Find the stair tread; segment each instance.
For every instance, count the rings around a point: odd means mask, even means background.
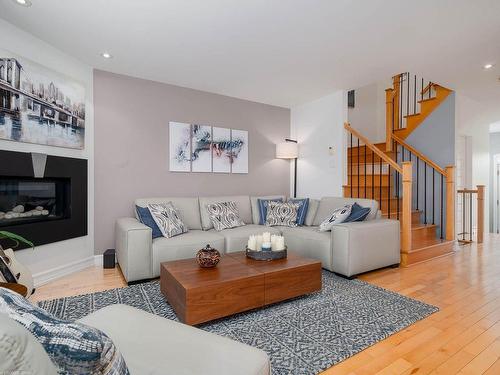
[[[421,115],[420,111],[419,113],[412,114],[408,115],[405,115],[402,117],[407,118],[416,117]],[[395,129],[398,130],[400,129]]]
[[[418,101],[418,103],[429,102],[435,100],[437,100],[437,97],[433,97],[429,98],[426,98]]]
[[[429,228],[435,228],[438,226],[435,224],[426,224],[421,223],[417,224],[413,224],[412,226],[412,230],[419,230]]]
[[[419,251],[440,245],[449,243],[454,241],[448,241],[444,239],[436,238],[432,238],[428,239],[419,239],[414,241],[412,238],[412,244],[410,252],[415,252]]]

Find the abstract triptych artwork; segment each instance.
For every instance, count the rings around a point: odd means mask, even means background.
[[[248,173],[248,132],[243,130],[237,130],[206,125],[181,123],[177,122],[170,122],[169,127],[169,141],[170,171],[179,172],[199,172],[230,173]]]

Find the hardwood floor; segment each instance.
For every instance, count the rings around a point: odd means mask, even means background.
[[[500,235],[488,235],[482,245],[457,246],[453,254],[432,260],[406,268],[380,270],[362,275],[360,279],[437,306],[440,311],[325,371],[321,375],[410,374],[485,374],[489,375],[500,374]],[[32,300],[40,300],[93,292],[126,285],[118,268],[114,270],[105,270],[93,267],[40,287]]]

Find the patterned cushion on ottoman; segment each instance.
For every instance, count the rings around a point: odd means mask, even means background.
[[[56,367],[59,374],[122,375],[129,375],[128,369],[122,356],[108,336],[95,328],[79,323],[73,323],[55,318],[44,310],[31,304],[20,295],[4,288],[0,288],[0,311],[19,323],[32,333],[41,344]]]

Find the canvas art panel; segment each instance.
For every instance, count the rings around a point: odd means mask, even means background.
[[[186,123],[174,122],[169,122],[169,170],[175,172],[189,172],[191,169],[191,125]]]
[[[248,173],[248,131],[238,130],[233,129],[231,132],[231,144],[232,148],[231,153],[232,169],[232,173],[239,173],[244,174]]]
[[[212,171],[216,173],[231,173],[231,130],[226,128],[212,127],[212,138],[213,136],[212,145]]]
[[[212,133],[212,126],[193,124],[191,128],[191,172],[212,172],[212,155],[211,151]]]
[[[85,106],[85,89],[82,84],[44,66],[25,58],[0,49],[0,139],[22,142],[78,149],[84,149],[86,115]]]

